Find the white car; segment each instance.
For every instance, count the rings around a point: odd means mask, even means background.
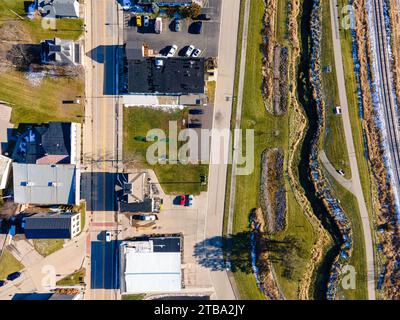
[[[192,45],[190,45],[186,51],[185,55],[186,57],[190,57],[195,49],[196,48]]]
[[[169,57],[173,57],[175,54],[178,48],[177,45],[172,45],[171,49],[169,51],[166,56]]]
[[[200,49],[195,49],[193,52],[192,57],[196,58],[199,57],[202,52]]]
[[[144,22],[144,27],[148,27],[150,22],[150,20],[149,16],[144,16],[143,20]]]
[[[105,235],[106,237],[106,242],[111,242],[111,232],[110,231],[106,231]]]

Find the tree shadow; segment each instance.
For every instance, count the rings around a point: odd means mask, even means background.
[[[207,239],[196,244],[194,250],[194,255],[200,265],[214,271],[224,271],[229,266],[230,271],[235,272],[239,271],[248,274],[253,273],[252,264],[252,232],[248,231],[238,233],[229,237],[225,237],[219,236]],[[298,244],[295,238],[287,237],[281,241],[269,239],[266,233],[257,232],[253,234],[258,237],[262,237],[262,241],[257,242],[263,244],[256,247],[255,251],[258,256],[267,251],[272,262],[277,261],[281,261],[285,255],[292,253],[293,250],[298,248]],[[229,259],[230,264],[226,263]]]
[[[7,52],[6,57],[7,61],[13,64],[17,70],[22,71],[28,71],[30,64],[40,64],[41,62],[42,48],[40,44],[16,44],[12,45],[11,49]]]

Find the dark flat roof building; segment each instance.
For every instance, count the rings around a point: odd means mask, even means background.
[[[44,214],[36,214],[31,216],[25,217],[25,237],[28,239],[70,239],[77,235],[80,230],[80,213],[68,214],[46,213]]]
[[[131,94],[154,95],[172,95],[203,94],[205,85],[204,62],[204,58],[147,58],[142,60],[137,59],[128,61],[128,92]]]

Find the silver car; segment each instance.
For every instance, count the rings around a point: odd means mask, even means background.
[[[149,16],[144,16],[143,20],[144,22],[144,27],[148,27],[150,22],[150,20]]]
[[[196,48],[192,45],[190,45],[187,50],[185,54],[186,57],[190,57],[195,49]]]
[[[192,57],[196,58],[200,56],[202,52],[200,49],[195,49],[193,52]]]

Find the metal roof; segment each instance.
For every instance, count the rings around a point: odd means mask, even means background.
[[[78,18],[79,16],[79,4],[77,0],[40,0],[39,3],[39,7],[44,7],[47,5],[51,5],[54,9],[55,15],[59,17],[73,17]]]
[[[16,203],[49,205],[56,204],[75,204],[76,180],[76,170],[75,165],[48,165],[26,164],[13,163],[14,193],[14,200]]]
[[[122,265],[123,267],[122,272],[123,282],[122,289],[123,293],[165,292],[175,292],[181,290],[181,252],[157,252],[149,249],[139,250],[135,246],[135,241],[126,241],[121,244],[121,252],[123,261]],[[149,241],[150,249],[152,246],[152,241]],[[138,243],[144,243],[142,241]]]

